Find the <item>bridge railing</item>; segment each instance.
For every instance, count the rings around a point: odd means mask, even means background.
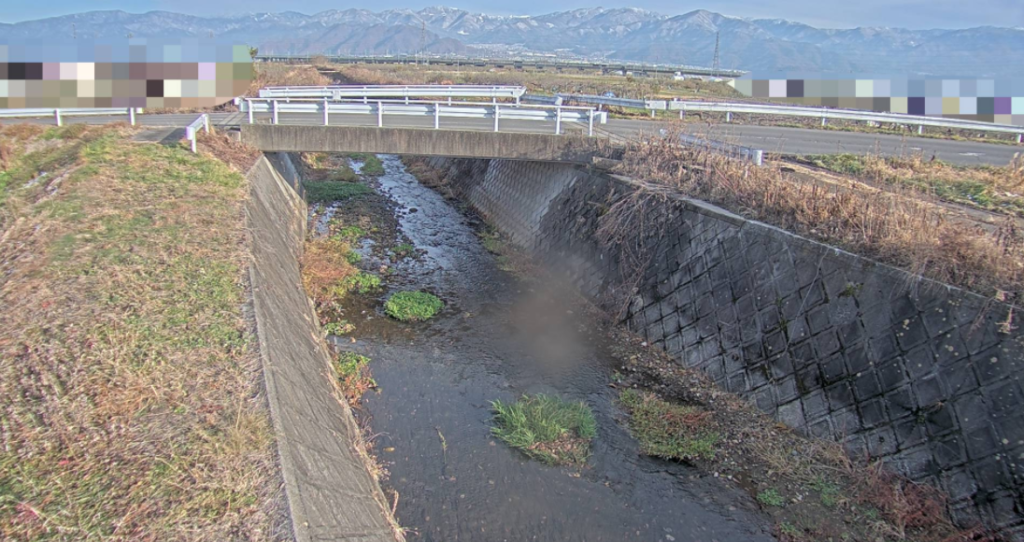
[[[241,111],[247,113],[249,124],[256,122],[256,114],[269,114],[271,124],[279,124],[281,113],[300,113],[320,115],[319,121],[324,125],[330,125],[330,115],[335,114],[376,116],[377,126],[383,128],[385,116],[433,117],[433,129],[441,129],[441,118],[480,119],[493,119],[493,131],[500,131],[500,120],[537,121],[555,122],[555,134],[562,134],[562,122],[585,123],[588,127],[588,135],[592,136],[594,122],[605,122],[607,117],[598,113],[591,107],[584,107],[468,102],[453,102],[398,100],[379,100],[364,102],[360,100],[341,101],[300,99],[245,98],[239,101]]]
[[[330,86],[274,86],[262,88],[259,92],[260,98],[326,98],[337,100],[348,98],[361,98],[365,101],[375,98],[443,98],[450,99],[461,98],[512,99],[517,101],[526,92],[526,88],[521,86],[453,85],[370,85],[366,86],[352,85],[332,85]]]
[[[142,113],[143,108],[24,108],[18,109],[0,109],[0,119],[13,118],[53,117],[57,126],[63,126],[63,117],[84,116],[106,116],[127,115],[131,125],[135,125],[137,113]]]
[[[206,133],[209,133],[209,115],[204,112],[185,128],[186,138],[190,143],[191,151],[195,154],[197,151],[197,133],[200,128],[204,129]]]

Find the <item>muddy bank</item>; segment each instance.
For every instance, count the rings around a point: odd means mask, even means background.
[[[396,516],[411,540],[626,540],[733,541],[772,540],[771,522],[743,490],[682,463],[659,461],[639,454],[638,444],[620,422],[624,415],[616,402],[618,390],[610,385],[623,365],[625,353],[615,345],[604,323],[563,285],[547,280],[522,280],[502,269],[501,261],[480,242],[480,220],[465,214],[407,173],[398,158],[383,157],[385,174],[368,182],[376,193],[318,210],[346,223],[370,225],[360,244],[362,270],[381,274],[385,289],[375,294],[351,297],[342,311],[355,330],[333,340],[339,347],[368,356],[378,391],[365,394],[357,413],[373,438],[373,452],[388,472],[385,489],[397,501]],[[531,460],[491,436],[491,400],[513,401],[522,394],[540,392],[587,402],[597,418],[598,430],[588,465],[580,470],[552,467]],[[428,291],[441,297],[447,306],[437,318],[422,324],[401,324],[387,318],[379,307],[392,292],[411,289]],[[406,242],[415,246],[415,255],[400,257],[396,247]]]

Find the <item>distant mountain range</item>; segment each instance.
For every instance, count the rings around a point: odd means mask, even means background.
[[[534,53],[667,64],[712,65],[717,35],[720,39],[720,67],[761,72],[827,72],[831,74],[899,74],[998,77],[1020,77],[1024,59],[1024,28],[983,27],[955,30],[913,30],[894,28],[823,29],[779,19],[750,19],[726,16],[701,9],[675,17],[635,8],[609,9],[580,9],[537,16],[494,16],[445,7],[430,7],[419,11],[395,10],[376,12],[356,9],[323,11],[312,16],[294,12],[249,14],[219,17],[202,17],[157,11],[135,15],[119,11],[96,11],[12,24],[0,24],[0,39],[71,37],[86,38],[212,36],[252,44],[265,54],[362,54],[501,55]]]

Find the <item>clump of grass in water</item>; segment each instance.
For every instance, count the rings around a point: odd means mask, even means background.
[[[355,329],[355,326],[350,323],[346,320],[342,320],[338,322],[330,322],[324,325],[323,328],[324,332],[328,335],[338,336],[349,333]]]
[[[360,271],[356,274],[346,279],[344,284],[345,288],[358,292],[360,294],[366,294],[371,293],[377,290],[381,287],[381,279],[376,275]]]
[[[492,402],[496,425],[492,430],[492,434],[530,456],[551,464],[572,464],[583,465],[589,456],[591,440],[596,436],[596,422],[590,408],[583,402],[570,402],[556,397],[540,394],[532,396],[524,396],[516,403]]]
[[[371,358],[351,352],[344,352],[337,355],[333,362],[333,367],[340,386],[347,400],[351,403],[355,403],[367,390],[378,387],[370,373],[368,366]]]
[[[641,445],[641,449],[645,454],[664,458],[689,461],[701,459],[710,460],[714,458],[719,437],[717,433],[710,430],[709,414],[691,406],[681,405],[674,405],[660,399],[652,393],[629,389],[620,393],[620,401],[631,414],[629,423],[630,429]]]
[[[393,249],[396,255],[403,258],[411,255],[415,252],[415,248],[412,244],[404,243],[397,246]]]
[[[367,153],[353,153],[348,156],[353,160],[364,163],[360,171],[364,175],[377,176],[385,173],[383,165],[381,161],[376,155]]]
[[[401,321],[426,321],[435,315],[443,308],[444,304],[439,298],[427,292],[409,291],[394,293],[385,303],[385,312],[391,317]]]
[[[323,181],[304,181],[303,185],[306,195],[307,202],[311,203],[315,203],[339,201],[355,197],[366,195],[373,191],[363,183],[353,182]]]

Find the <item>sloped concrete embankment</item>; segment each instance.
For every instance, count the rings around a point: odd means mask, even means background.
[[[300,282],[299,265],[305,232],[306,204],[266,158],[262,157],[250,171],[251,199],[247,206],[247,221],[253,237],[253,254],[250,275],[260,350],[294,535],[297,541],[392,541],[396,540],[378,483],[370,473],[364,455],[358,447],[359,432],[349,407],[335,398],[329,355],[321,336],[314,311]]]
[[[452,189],[497,227],[543,259],[568,271],[584,293],[613,311],[625,307],[622,321],[683,364],[704,370],[723,388],[743,395],[786,424],[812,436],[841,440],[854,456],[881,458],[910,478],[939,485],[951,495],[953,517],[964,524],[978,518],[1007,530],[1024,532],[1018,509],[1024,501],[1024,398],[1019,380],[1024,364],[1024,337],[1019,329],[1004,329],[1009,307],[956,288],[930,281],[677,195],[638,210],[617,243],[605,248],[598,240],[597,228],[612,216],[610,205],[638,191],[638,183],[567,164],[432,158],[432,166],[447,170]],[[622,265],[627,255],[651,257],[647,266]]]

